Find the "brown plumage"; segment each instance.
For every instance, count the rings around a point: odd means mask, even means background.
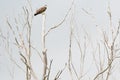
[[[46,11],[47,7],[46,5],[37,10],[35,14],[33,15],[35,16],[39,14],[41,14]]]

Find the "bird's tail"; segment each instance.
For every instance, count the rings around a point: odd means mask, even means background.
[[[33,15],[36,16],[38,14],[36,13]]]

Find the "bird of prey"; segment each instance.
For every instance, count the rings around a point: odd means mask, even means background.
[[[47,5],[46,5],[42,7],[35,11],[37,12],[33,15],[35,16],[39,14],[41,14],[46,11],[47,7]]]

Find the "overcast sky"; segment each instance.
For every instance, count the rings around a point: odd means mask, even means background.
[[[77,32],[79,36],[83,36],[84,33],[81,33],[84,31],[81,29],[85,29],[88,33],[89,34],[91,43],[96,43],[93,45],[96,45],[98,40],[102,39],[101,38],[101,34],[100,30],[105,29],[109,24],[109,18],[107,13],[108,9],[108,5],[110,5],[112,16],[113,26],[117,26],[118,25],[118,21],[120,17],[120,8],[119,10],[120,4],[120,0],[74,0],[74,5],[72,8],[73,13],[74,21],[74,26],[77,26],[77,28],[75,28],[76,34]],[[69,31],[71,15],[72,15],[71,13],[67,18],[65,22],[59,28],[52,31],[47,38],[47,44],[49,60],[52,59],[53,59],[53,67],[54,65],[53,76],[59,69],[63,68],[68,59],[69,39]],[[32,10],[33,8],[33,13],[40,7],[46,4],[47,5],[46,18],[46,27],[47,31],[50,27],[54,26],[63,20],[63,19],[67,13],[71,5],[72,1],[73,0],[31,0]],[[7,16],[8,17],[11,19],[12,19],[19,14],[21,15],[22,7],[26,5],[27,1],[25,0],[0,0],[0,31],[6,31],[7,27],[5,21]],[[9,60],[10,59],[6,59],[4,50],[1,46],[0,57],[0,79],[3,80],[11,80],[13,79],[9,76],[11,71],[8,70],[11,68],[15,68],[15,74],[22,74],[23,72],[21,71],[13,65],[11,66],[13,67],[10,66],[11,64]],[[33,24],[32,32],[32,44],[38,49],[39,49],[41,45],[37,45],[40,44],[40,36],[42,16],[40,15],[39,15],[33,18],[32,26]],[[73,53],[77,53],[73,55],[74,60],[73,61],[75,64],[76,65],[79,63],[75,62],[79,60],[79,51],[77,47],[73,48]],[[39,74],[41,73],[37,72],[38,68],[42,65],[37,66],[38,63],[36,59],[33,58],[33,61],[35,65],[32,67],[36,67],[35,71]],[[18,75],[14,77],[14,80],[23,80],[24,76]],[[66,76],[62,76],[67,78],[65,78],[61,80],[70,80],[67,77],[68,75]],[[89,66],[93,63],[92,62],[88,64]],[[88,11],[89,14],[88,14],[84,11]],[[89,60],[85,62],[87,63]],[[93,72],[90,73],[94,73],[94,70]],[[92,56],[88,57],[91,58],[91,57]],[[88,67],[85,68],[88,69]]]

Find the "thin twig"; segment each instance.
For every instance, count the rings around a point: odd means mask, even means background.
[[[50,28],[45,35],[46,36],[47,36],[49,32],[56,28],[57,28],[61,25],[63,24],[71,10],[74,2],[74,0],[73,0],[71,6],[68,11],[63,20],[58,24]]]
[[[51,69],[51,67],[53,60],[50,61],[49,69],[47,77],[47,80],[49,80]]]
[[[54,79],[54,80],[58,80],[60,76],[63,72],[65,69],[67,65],[66,63],[65,66],[65,67],[57,73]]]
[[[42,61],[43,63],[42,55],[41,57],[40,53],[35,47],[31,46],[36,52]]]

